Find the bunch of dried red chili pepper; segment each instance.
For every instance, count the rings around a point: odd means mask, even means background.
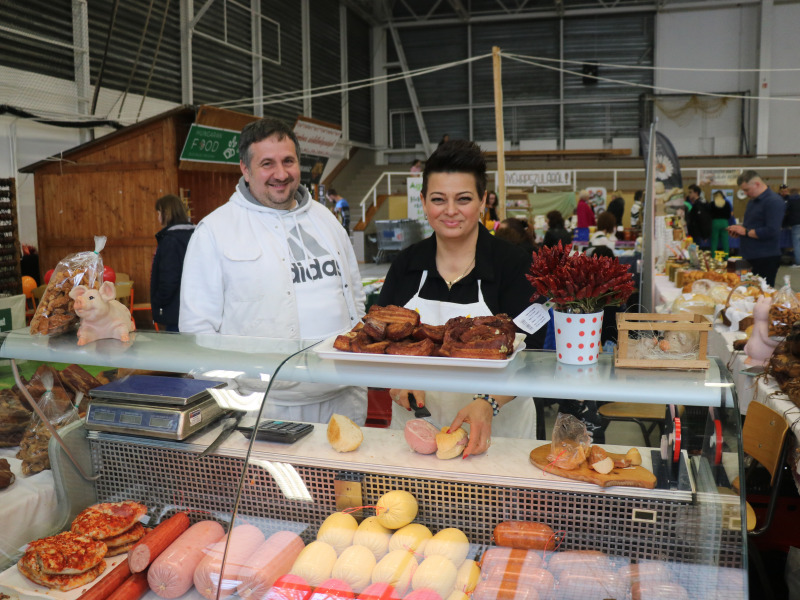
[[[618,305],[627,300],[633,292],[634,287],[632,275],[629,271],[629,265],[620,264],[617,258],[601,256],[586,256],[583,252],[570,255],[571,245],[563,246],[560,242],[552,248],[543,247],[533,254],[533,262],[527,278],[537,292],[530,301],[535,301],[540,295],[550,298],[556,310],[564,312],[593,313],[601,311],[604,307]]]

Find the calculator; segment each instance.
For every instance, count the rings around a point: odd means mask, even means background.
[[[283,443],[292,443],[311,433],[315,427],[311,424],[287,421],[272,420],[268,420],[261,423],[257,428],[256,437],[257,440]],[[237,427],[248,439],[252,436],[253,427]]]

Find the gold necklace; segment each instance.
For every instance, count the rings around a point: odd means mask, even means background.
[[[475,262],[474,256],[472,260],[468,265],[464,272],[456,278],[451,281],[444,280],[448,288],[448,291],[450,291],[453,285],[464,278],[468,273]]]

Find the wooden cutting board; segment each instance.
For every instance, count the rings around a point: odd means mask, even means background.
[[[567,470],[551,465],[547,457],[551,450],[551,444],[547,443],[530,451],[530,461],[545,472],[571,479],[595,484],[602,487],[618,486],[639,487],[649,489],[655,488],[656,478],[649,470],[639,466],[624,468],[615,468],[607,474],[602,474],[590,468],[586,461],[575,470]]]

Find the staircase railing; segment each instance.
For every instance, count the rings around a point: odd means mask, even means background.
[[[404,179],[415,176],[407,171],[397,172],[383,172],[363,198],[360,203],[361,209],[361,220],[366,222],[366,213],[371,200],[371,206],[377,206],[377,199],[380,194],[378,189],[384,179],[386,179],[386,195],[392,195],[392,177],[395,176],[395,182],[399,176]]]

